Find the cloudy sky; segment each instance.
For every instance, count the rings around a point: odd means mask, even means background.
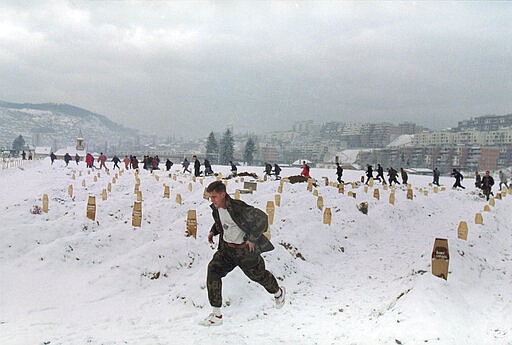
[[[2,1],[0,5],[0,99],[13,102],[55,102],[72,104],[107,116],[115,121],[153,134],[202,137],[212,130],[221,131],[230,126],[242,133],[289,129],[294,121],[312,119],[318,121],[394,122],[413,121],[431,128],[455,126],[458,120],[480,115],[512,113],[512,2],[384,2],[222,1],[203,2],[147,1]]]

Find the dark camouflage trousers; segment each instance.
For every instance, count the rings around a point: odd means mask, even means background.
[[[280,289],[276,279],[271,272],[265,269],[265,263],[259,251],[250,252],[247,247],[241,248],[230,248],[226,247],[216,252],[213,257],[208,266],[207,280],[208,298],[212,307],[222,307],[222,283],[221,278],[225,277],[230,272],[237,266],[243,271],[248,278],[260,284],[270,293],[274,294]]]

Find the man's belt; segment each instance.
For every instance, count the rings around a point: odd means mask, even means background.
[[[226,242],[226,245],[230,248],[237,248],[237,249],[246,247],[248,245],[245,242],[240,244],[238,244]]]

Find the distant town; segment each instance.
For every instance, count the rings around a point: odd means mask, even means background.
[[[400,167],[430,171],[435,167],[445,174],[455,168],[465,171],[494,170],[512,166],[512,114],[479,116],[462,121],[455,127],[438,131],[434,131],[411,122],[398,123],[360,123],[334,122],[318,123],[312,120],[295,122],[289,130],[262,134],[238,133],[236,127],[226,128],[232,137],[232,159],[241,165],[247,162],[247,144],[250,140],[253,146],[250,159],[252,164],[277,163],[285,166],[301,160],[307,160],[317,167],[332,167],[337,161],[346,168],[365,168],[367,164]],[[96,154],[103,151],[107,156],[142,155],[157,155],[162,159],[169,158],[178,162],[193,155],[204,158],[207,154],[208,139],[213,139],[219,146],[226,132],[212,133],[207,138],[190,140],[171,136],[164,138],[139,134],[135,131],[120,134],[109,122],[110,133],[103,127],[101,121],[96,121],[95,128],[89,126],[83,133],[80,122],[68,116],[64,122],[66,136],[59,136],[59,120],[63,115],[50,111],[52,122],[34,129],[31,117],[24,113],[24,122],[11,120],[11,128],[4,131],[1,138],[3,156],[18,155],[22,152],[14,149],[15,140],[23,139],[22,150],[35,159],[43,157],[53,152],[73,154],[77,137],[81,139],[86,151]],[[223,163],[221,155],[210,150],[207,155],[213,164]],[[18,116],[22,110],[4,109],[3,116]],[[37,117],[41,115],[38,109]]]

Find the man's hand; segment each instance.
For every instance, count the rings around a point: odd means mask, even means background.
[[[208,235],[208,241],[210,244],[214,244],[213,240],[214,234],[211,230]]]
[[[254,252],[255,248],[255,247],[254,243],[251,242],[247,240],[246,243],[248,247],[250,252]]]

